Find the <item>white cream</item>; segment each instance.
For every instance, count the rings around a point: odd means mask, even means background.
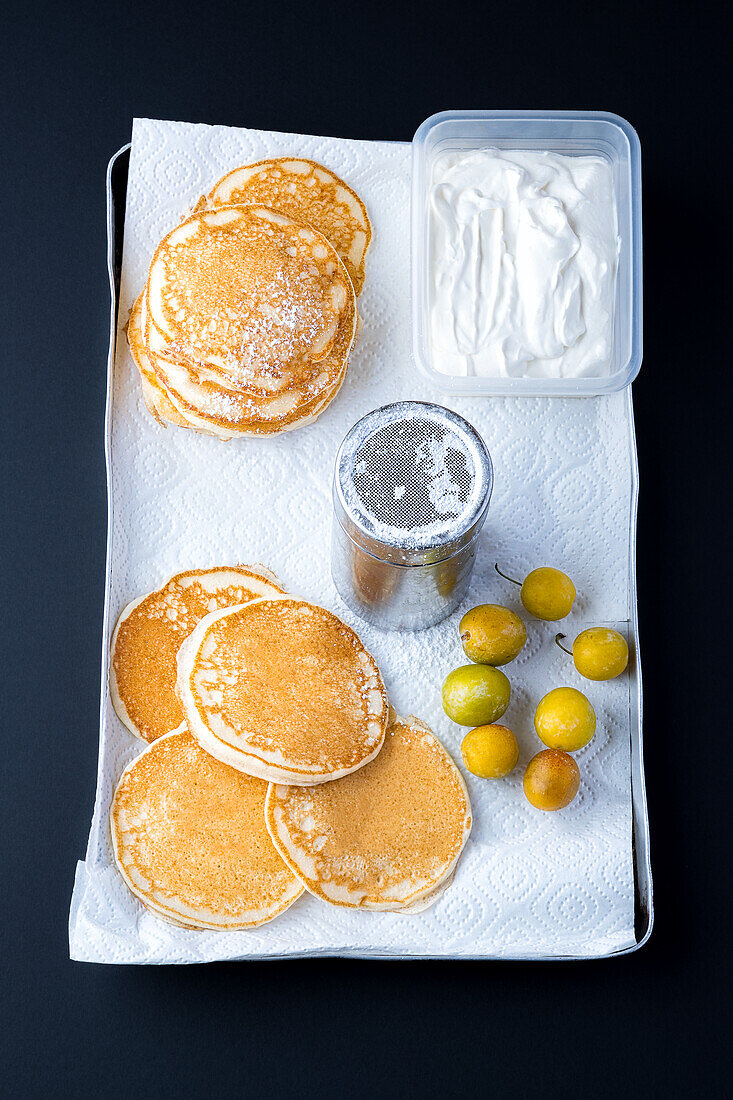
[[[546,152],[492,148],[444,155],[435,163],[430,200],[430,321],[434,368],[452,375],[563,377],[597,376],[609,373],[612,353],[614,300],[618,247],[616,210],[610,166],[600,157],[562,155]]]

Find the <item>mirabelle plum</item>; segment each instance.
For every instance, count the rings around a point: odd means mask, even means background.
[[[579,789],[580,775],[577,764],[573,758],[564,752],[552,749],[545,749],[537,754],[530,760],[524,773],[523,788],[528,801],[536,808],[546,811],[556,811],[569,805],[574,799]]]

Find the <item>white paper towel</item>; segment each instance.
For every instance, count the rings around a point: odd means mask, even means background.
[[[277,573],[287,588],[334,610],[356,628],[380,665],[394,707],[427,720],[460,764],[461,729],[444,717],[439,688],[449,669],[466,662],[456,635],[460,612],[438,627],[416,634],[385,633],[360,623],[341,602],[329,577],[330,484],[336,447],[353,423],[370,409],[396,399],[413,398],[449,403],[474,424],[487,442],[495,466],[495,487],[467,607],[478,602],[503,602],[521,611],[516,589],[495,576],[494,561],[519,578],[536,565],[553,564],[570,573],[580,594],[572,617],[560,625],[572,636],[589,623],[613,623],[627,630],[630,594],[629,557],[634,485],[630,403],[626,394],[586,399],[496,399],[448,400],[419,377],[410,355],[409,230],[410,151],[409,146],[136,119],[130,161],[110,435],[112,524],[108,582],[109,633],[122,606],[181,569],[211,564],[263,562]],[[187,931],[159,922],[127,891],[113,864],[107,819],[113,789],[126,763],[142,749],[114,716],[105,682],[98,787],[86,859],[78,867],[70,919],[71,957],[87,961],[177,963],[253,957],[320,955],[475,957],[593,956],[633,944],[633,900],[628,679],[589,685],[552,642],[556,626],[529,621],[526,651],[507,668],[514,694],[504,721],[516,731],[521,747],[519,768],[503,782],[481,781],[465,772],[474,812],[474,829],[449,892],[433,908],[415,917],[345,911],[304,895],[284,916],[256,930],[228,933]],[[271,155],[300,155],[323,162],[341,175],[363,196],[375,229],[360,308],[364,321],[344,387],[316,425],[272,439],[220,442],[175,428],[161,429],[146,412],[122,327],[143,284],[155,244],[227,169]],[[546,690],[561,684],[580,686],[590,696],[598,716],[598,733],[579,755],[581,794],[565,812],[543,813],[528,805],[521,790],[522,767],[541,746],[532,728],[533,707]]]

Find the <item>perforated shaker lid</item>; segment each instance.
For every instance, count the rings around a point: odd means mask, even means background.
[[[336,460],[333,491],[335,517],[350,537],[367,552],[380,559],[403,565],[418,565],[445,560],[471,541],[484,522],[493,484],[493,471],[489,452],[476,430],[458,414],[441,406],[415,401],[393,403],[372,411],[354,425],[341,444]]]

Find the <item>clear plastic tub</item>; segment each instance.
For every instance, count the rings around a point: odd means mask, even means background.
[[[477,111],[445,111],[431,116],[418,129],[413,139],[412,204],[412,294],[413,356],[418,367],[434,386],[445,392],[470,396],[493,395],[535,396],[540,395],[585,396],[614,392],[628,386],[638,374],[642,358],[642,252],[640,144],[635,130],[620,116],[603,112],[573,111]],[[453,376],[440,371],[434,360],[429,328],[430,256],[428,198],[435,159],[446,152],[490,147],[554,151],[566,155],[595,155],[605,158],[612,168],[620,243],[616,288],[612,358],[608,373],[600,377],[562,378]]]

